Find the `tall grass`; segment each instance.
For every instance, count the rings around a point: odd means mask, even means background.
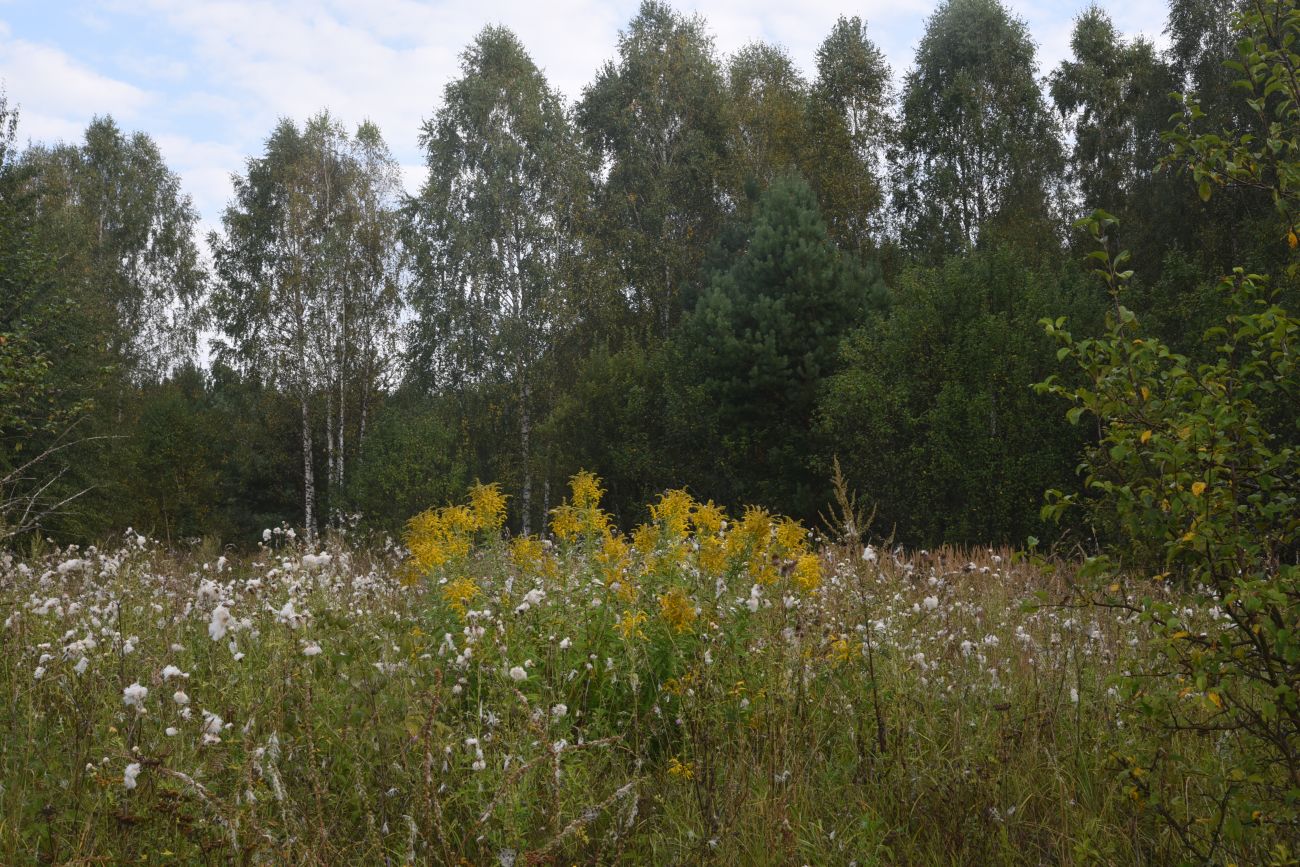
[[[7,863],[410,863],[1033,864],[1166,863],[1176,850],[1161,822],[1129,796],[1126,760],[1132,745],[1148,738],[1111,688],[1143,644],[1131,615],[1069,606],[1068,568],[1044,569],[1001,551],[884,552],[815,540],[801,529],[756,512],[727,524],[690,498],[660,501],[654,523],[621,542],[577,489],[557,542],[503,540],[489,520],[461,522],[473,544],[429,566],[394,544],[351,546],[338,539],[316,552],[277,532],[252,555],[167,551],[131,534],[112,550],[62,550],[0,560],[0,862]]]

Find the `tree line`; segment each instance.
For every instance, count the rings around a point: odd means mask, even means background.
[[[646,0],[576,103],[566,103],[508,28],[488,26],[472,42],[419,137],[429,174],[416,194],[404,193],[397,164],[374,123],[349,126],[329,113],[279,123],[238,174],[218,231],[198,239],[198,214],[151,138],[96,117],[80,142],[17,148],[17,110],[3,103],[0,182],[0,539],[34,531],[87,540],[128,525],[176,540],[207,535],[244,542],[282,520],[314,531],[356,519],[390,529],[426,506],[456,497],[476,478],[503,483],[515,531],[537,532],[572,472],[587,467],[605,479],[615,519],[630,525],[657,491],[682,486],[732,508],[755,502],[815,523],[837,467],[875,512],[875,533],[910,544],[1019,542],[1070,531],[1041,523],[1042,491],[1078,489],[1077,454],[1099,433],[1071,425],[1032,385],[1058,370],[1056,347],[1037,322],[1067,315],[1075,334],[1100,333],[1109,300],[1083,261],[1092,240],[1071,226],[1094,208],[1116,215],[1110,240],[1132,252],[1128,302],[1169,345],[1193,354],[1225,303],[1213,287],[1234,264],[1278,274],[1294,253],[1266,190],[1193,178],[1169,161],[1168,128],[1242,131],[1260,123],[1232,68],[1234,0],[1170,0],[1167,50],[1122,34],[1097,6],[1076,18],[1069,59],[1043,74],[1029,30],[997,0],[943,0],[929,18],[911,68],[897,81],[860,17],[841,17],[820,46],[809,78],[779,44],[755,43],[722,58],[704,20]]]

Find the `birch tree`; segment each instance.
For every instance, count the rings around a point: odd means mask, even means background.
[[[317,528],[316,431],[317,404],[323,403],[326,440],[326,493],[337,492],[344,480],[350,405],[362,420],[395,356],[394,338],[400,303],[400,258],[396,251],[396,167],[373,124],[362,124],[354,138],[325,112],[298,129],[292,121],[282,120],[268,140],[263,157],[249,159],[245,175],[235,177],[235,197],[223,215],[224,233],[210,237],[220,281],[212,295],[211,312],[225,339],[217,347],[219,356],[239,369],[254,372],[292,394],[300,406],[304,491],[304,525],[310,538]]]
[[[895,161],[900,180],[897,203],[906,232],[904,240],[917,252],[932,258],[974,247],[993,220],[1022,221],[1046,217],[1052,206],[1052,188],[1059,180],[1063,158],[1055,124],[1036,81],[1035,46],[1023,22],[1013,18],[999,0],[946,0],[931,17],[917,51],[915,65],[905,78],[899,146]]]
[[[534,439],[539,366],[553,336],[555,316],[562,294],[560,282],[571,236],[568,230],[575,192],[582,184],[582,161],[563,104],[513,33],[503,27],[486,27],[462,55],[461,76],[445,88],[443,105],[421,135],[430,176],[412,207],[416,275],[412,297],[417,319],[412,353],[424,379],[438,388],[467,388],[506,385],[517,419],[519,505],[523,532],[531,531]]]

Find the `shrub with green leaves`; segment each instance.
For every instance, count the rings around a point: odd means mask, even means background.
[[[1133,801],[1166,817],[1199,863],[1213,863],[1268,834],[1282,843],[1300,833],[1300,568],[1300,474],[1295,407],[1300,388],[1297,356],[1300,320],[1270,301],[1267,278],[1238,270],[1222,283],[1232,311],[1225,323],[1204,335],[1218,350],[1214,361],[1197,365],[1142,332],[1136,315],[1121,304],[1125,254],[1112,256],[1103,244],[1115,219],[1101,211],[1082,223],[1104,247],[1095,254],[1115,302],[1104,337],[1074,340],[1061,318],[1043,324],[1061,344],[1060,358],[1077,364],[1084,384],[1069,388],[1053,376],[1038,387],[1073,401],[1071,421],[1095,417],[1100,437],[1083,455],[1083,494],[1049,491],[1045,515],[1058,518],[1074,507],[1083,508],[1106,543],[1107,553],[1091,560],[1086,574],[1143,581],[1180,581],[1189,593],[1173,603],[1152,592],[1135,607],[1153,628],[1155,653],[1144,655],[1145,668],[1124,679],[1135,709],[1153,726],[1202,734],[1203,750],[1176,752],[1167,741],[1148,756],[1123,761]],[[1184,785],[1154,788],[1147,782],[1152,764],[1171,763],[1185,774]],[[1131,607],[1116,581],[1097,594],[1099,604]]]

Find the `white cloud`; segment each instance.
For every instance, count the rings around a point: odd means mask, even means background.
[[[76,138],[94,113],[113,113],[125,126],[153,133],[209,223],[215,222],[230,193],[229,174],[243,170],[245,157],[259,153],[277,118],[286,116],[300,121],[326,107],[349,126],[367,118],[378,123],[401,165],[408,190],[417,188],[424,175],[417,139],[421,123],[437,110],[445,84],[459,73],[459,54],[485,24],[502,24],[514,30],[556,89],[575,101],[603,62],[615,56],[617,35],[636,13],[638,0],[556,0],[544,3],[503,0],[417,2],[413,0],[319,0],[119,0],[95,8],[96,39],[120,41],[124,46],[111,61],[120,80],[75,59],[58,46],[16,38],[0,23],[0,74],[7,78],[11,101],[24,103],[22,135],[40,138]],[[677,0],[677,9],[705,16],[722,57],[754,40],[782,43],[807,76],[813,77],[815,50],[841,14],[859,14],[900,79],[937,0],[812,0],[793,6],[786,0]],[[1011,10],[1025,19],[1040,45],[1040,71],[1046,75],[1067,53],[1073,19],[1088,1],[1010,0]],[[1119,29],[1159,37],[1164,25],[1163,0],[1106,0]],[[163,37],[132,54],[128,35],[144,28]]]
[[[76,139],[94,115],[109,113],[128,121],[141,120],[152,99],[148,92],[132,84],[111,78],[81,64],[57,47],[39,44],[13,37],[8,26],[0,24],[0,77],[4,80],[10,103],[21,106],[21,135],[37,140]]]

